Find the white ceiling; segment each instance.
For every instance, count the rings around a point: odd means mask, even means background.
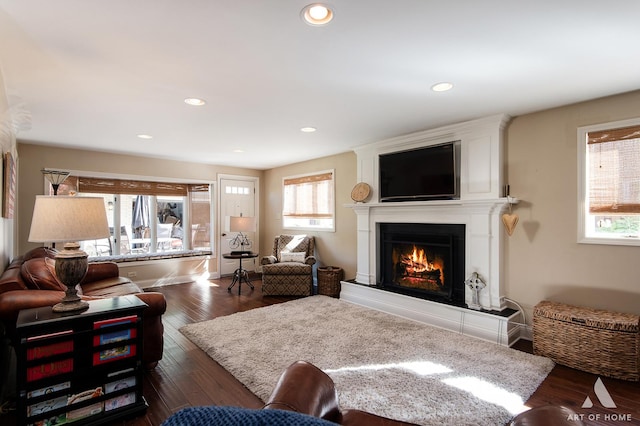
[[[20,140],[64,146],[263,169],[347,151],[357,146],[416,131],[500,113],[516,115],[640,88],[640,1],[558,0],[551,1],[453,0],[330,0],[336,17],[328,26],[320,28],[304,24],[299,13],[311,0],[0,0],[0,64],[14,119],[21,122]],[[441,81],[454,82],[453,91],[434,93],[429,87]],[[185,97],[201,97],[208,102],[203,108],[183,104]],[[304,126],[316,127],[318,132],[307,134],[299,131]],[[154,135],[152,140],[137,139],[139,133]]]

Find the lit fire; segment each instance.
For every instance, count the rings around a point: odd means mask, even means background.
[[[444,283],[443,262],[437,259],[429,261],[425,252],[424,249],[419,249],[414,245],[411,253],[405,253],[401,255],[400,261],[404,267],[405,276],[422,277],[426,275],[430,275],[429,272],[439,272],[440,283]]]

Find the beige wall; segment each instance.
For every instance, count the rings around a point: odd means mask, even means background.
[[[216,166],[168,160],[81,150],[49,147],[23,142],[18,142],[19,164],[19,190],[18,209],[20,213],[16,224],[18,228],[17,255],[39,245],[27,242],[33,208],[36,195],[42,194],[44,189],[44,179],[40,170],[44,168],[118,174],[134,176],[176,179],[190,179],[215,183],[219,174],[228,174],[261,177],[261,171],[229,167]],[[136,282],[160,277],[169,278],[178,274],[186,274],[192,266],[172,264],[165,262],[149,262],[147,266],[142,265],[138,261]],[[210,273],[217,271],[217,259],[213,258],[208,263],[207,268]],[[202,261],[195,261],[198,267],[202,267]]]
[[[13,123],[9,107],[9,102],[8,95],[6,90],[2,73],[0,68],[0,152],[3,156],[5,152],[11,152],[15,156],[15,135],[13,131]],[[0,257],[1,267],[4,268],[13,256],[14,248],[14,220],[3,218],[0,213]],[[0,176],[0,182],[3,182],[3,178]]]
[[[302,233],[282,229],[281,213],[282,209],[282,177],[291,176],[330,169],[335,169],[336,209],[336,232],[326,232],[316,231],[303,233],[315,236],[318,261],[318,266],[337,266],[344,269],[346,279],[355,278],[356,268],[356,217],[352,209],[343,206],[353,202],[350,197],[351,191],[356,182],[356,157],[354,152],[342,154],[294,164],[265,171],[264,176],[264,190],[262,194],[263,207],[260,254],[270,254],[273,246],[273,238],[277,235],[285,233]]]
[[[511,195],[522,200],[514,211],[521,218],[512,237],[507,237],[505,260],[507,295],[528,308],[530,317],[532,307],[541,300],[547,299],[574,304],[640,314],[640,247],[634,247],[582,244],[577,244],[577,216],[578,212],[577,177],[577,127],[637,117],[640,117],[640,91],[521,116],[513,119],[507,130],[508,182],[511,186]]]

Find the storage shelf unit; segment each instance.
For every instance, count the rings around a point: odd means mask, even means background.
[[[17,379],[19,424],[58,424],[71,422],[75,425],[95,425],[109,423],[121,418],[133,417],[144,413],[148,406],[142,395],[142,373],[143,312],[147,305],[135,296],[125,296],[108,299],[91,301],[88,310],[74,314],[53,313],[51,307],[27,309],[20,311],[17,322],[18,345],[16,349],[18,365]]]

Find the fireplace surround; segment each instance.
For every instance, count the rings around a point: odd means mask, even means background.
[[[519,329],[510,325],[513,311],[507,309],[504,298],[503,249],[505,234],[501,217],[510,203],[518,200],[503,197],[504,177],[503,132],[510,117],[499,115],[395,138],[356,148],[358,172],[358,180],[371,185],[371,194],[368,202],[346,205],[356,213],[357,227],[357,263],[356,278],[343,282],[340,298],[348,301],[462,332],[502,344],[510,344],[518,338]],[[474,291],[465,284],[456,296],[444,288],[438,288],[438,279],[406,279],[404,286],[393,283],[387,285],[395,271],[381,264],[385,243],[380,234],[389,224],[402,228],[400,234],[405,236],[414,233],[411,229],[424,225],[458,226],[463,230],[456,249],[462,251],[459,269],[453,278],[459,285],[472,276],[480,278],[486,285],[478,294],[476,311],[468,308],[473,304]],[[379,173],[378,160],[380,155],[444,143],[458,140],[460,144],[460,199],[394,202],[381,202],[379,190]],[[424,286],[436,285],[429,301],[423,298],[425,290],[401,288],[417,284]],[[401,273],[408,265],[399,265],[398,269]]]

